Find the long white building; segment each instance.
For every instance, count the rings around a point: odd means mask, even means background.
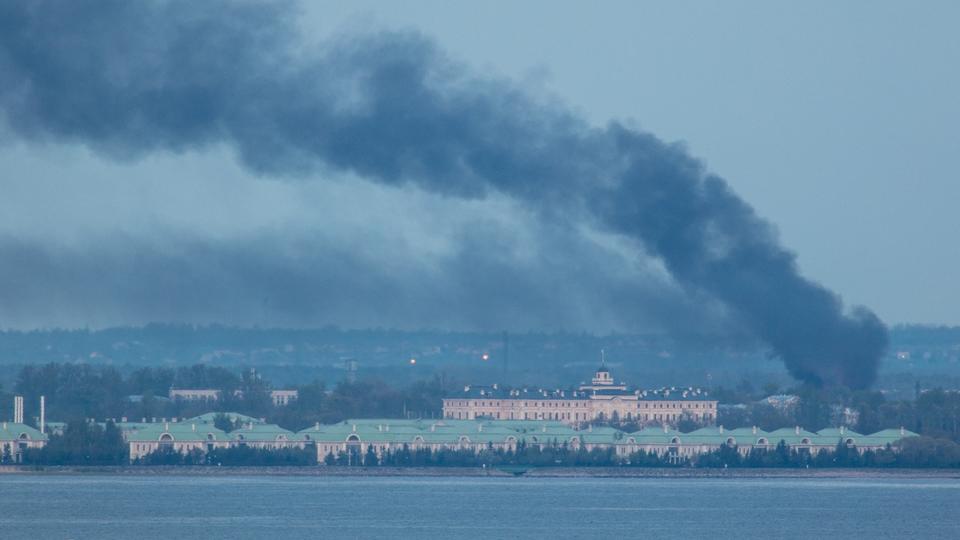
[[[703,425],[714,425],[717,417],[717,401],[711,398],[705,390],[694,388],[664,388],[653,390],[628,388],[626,384],[615,382],[608,368],[600,366],[589,384],[580,385],[576,390],[556,390],[522,388],[514,389],[497,386],[467,386],[461,391],[443,398],[443,415],[445,419],[458,420],[488,419],[493,420],[553,420],[576,426],[599,420],[615,420],[634,421],[638,423],[674,426],[685,418]]]

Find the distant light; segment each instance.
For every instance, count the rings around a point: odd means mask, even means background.
[[[414,358],[410,358],[409,363],[411,365],[415,365],[417,362],[418,361]]]
[[[488,361],[489,359],[489,354],[487,353],[483,353],[481,358],[482,358],[483,361]]]

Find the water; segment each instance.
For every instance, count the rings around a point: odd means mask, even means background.
[[[628,537],[745,538],[960,538],[960,481],[949,479],[707,479],[689,478],[643,479],[333,477],[42,476],[0,474],[0,538],[89,539],[172,538],[182,539],[327,538],[624,538]]]

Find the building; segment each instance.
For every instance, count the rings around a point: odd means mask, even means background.
[[[144,422],[136,423],[124,422],[116,423],[129,447],[130,460],[135,461],[159,450],[169,450],[185,454],[197,451],[205,454],[217,449],[222,449],[237,446],[246,446],[264,449],[303,448],[306,443],[303,437],[293,432],[272,424],[267,424],[259,419],[236,413],[221,413],[239,427],[228,433],[214,426],[218,413],[206,413],[199,416],[180,421]]]
[[[128,444],[130,460],[134,461],[159,450],[169,450],[180,453],[187,454],[194,451],[198,451],[205,454],[217,448],[226,448],[230,446],[231,440],[227,433],[209,424],[200,424],[188,420],[183,422],[118,423],[117,426],[121,431],[123,438]]]
[[[19,463],[23,461],[23,455],[29,450],[43,448],[47,441],[47,435],[32,427],[23,423],[3,422],[0,425],[0,463]]]
[[[270,395],[271,399],[275,406],[287,406],[292,401],[298,399],[298,390],[271,390]]]
[[[494,385],[490,387],[466,386],[463,391],[443,398],[443,415],[445,419],[458,420],[491,419],[496,420],[553,420],[576,426],[596,421],[613,420],[636,422],[640,424],[676,425],[685,418],[702,425],[713,425],[717,417],[717,401],[710,398],[706,391],[695,388],[664,388],[656,390],[629,389],[625,384],[615,382],[607,366],[600,366],[589,384],[582,384],[576,390],[508,389]]]
[[[766,432],[755,427],[727,430],[722,427],[705,427],[685,434],[667,427],[647,427],[634,432],[625,432],[609,427],[589,427],[578,430],[566,423],[558,421],[476,420],[450,420],[352,419],[331,425],[318,425],[299,432],[305,444],[316,448],[318,463],[322,464],[327,456],[344,453],[361,463],[368,452],[372,451],[379,457],[406,448],[412,450],[467,450],[478,453],[487,450],[516,450],[521,443],[528,446],[566,445],[570,448],[587,450],[613,448],[616,455],[623,459],[641,451],[680,461],[728,446],[746,456],[752,449],[773,450],[782,442],[792,450],[815,454],[821,451],[833,452],[840,443],[861,451],[881,449],[917,434],[901,429],[891,429],[868,435],[859,434],[842,427],[810,432],[797,427]]]
[[[528,447],[565,446],[574,450],[612,449],[616,456],[624,460],[641,451],[680,462],[725,447],[736,448],[743,456],[755,449],[772,450],[782,443],[792,450],[814,453],[834,451],[838,445],[846,445],[862,452],[882,449],[914,434],[901,428],[884,430],[867,436],[841,427],[811,432],[798,427],[780,429],[768,432],[755,428],[704,427],[685,434],[668,426],[647,426],[630,433],[607,426],[588,425],[580,429],[558,420],[352,419],[329,425],[318,424],[296,433],[246,416],[228,413],[240,427],[228,433],[212,425],[218,413],[208,413],[182,422],[117,423],[129,446],[131,462],[165,449],[182,453],[198,452],[204,455],[216,449],[244,446],[270,450],[289,449],[310,449],[316,452],[317,461],[322,464],[327,456],[346,455],[359,465],[371,451],[381,458],[387,454],[405,449],[430,451],[453,450],[479,453],[490,450],[515,451],[521,444]],[[46,437],[27,426],[19,426],[0,432],[0,446],[8,439],[18,445],[18,453],[30,447],[41,447]]]
[[[216,389],[179,389],[171,388],[169,391],[169,399],[175,401],[179,400],[186,401],[216,401],[220,399],[221,391]]]
[[[169,391],[169,399],[174,401],[178,400],[187,401],[218,401],[221,396],[221,391],[217,389],[179,389],[171,388]],[[298,398],[298,390],[270,390],[270,399],[275,406],[286,406],[292,401]],[[235,390],[233,395],[239,398],[243,396],[242,390]]]

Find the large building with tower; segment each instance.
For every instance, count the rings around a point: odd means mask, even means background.
[[[707,392],[698,388],[680,388],[674,387],[649,390],[630,388],[624,383],[615,381],[607,367],[602,364],[591,381],[571,390],[532,388],[506,388],[498,385],[486,386],[467,386],[461,391],[443,398],[443,417],[452,420],[552,420],[575,426],[601,421],[620,421],[633,422],[643,425],[660,425],[675,426],[684,419],[706,426],[715,424],[717,416],[717,401],[709,397]]]
[[[900,428],[864,435],[841,427],[812,432],[796,427],[764,432],[756,427],[732,429],[710,426],[683,433],[668,424],[689,409],[691,418],[715,419],[716,403],[695,390],[686,389],[688,399],[662,399],[677,391],[642,394],[614,382],[607,369],[599,369],[591,384],[583,384],[570,399],[542,399],[542,404],[523,403],[522,393],[504,401],[520,402],[516,409],[500,405],[500,413],[527,414],[529,418],[496,418],[484,403],[469,411],[473,418],[413,419],[352,419],[332,424],[320,424],[295,432],[256,418],[233,413],[209,413],[187,419],[143,419],[139,422],[114,421],[128,446],[130,461],[137,462],[158,451],[205,455],[217,449],[248,447],[265,450],[302,449],[315,453],[320,465],[329,457],[346,457],[346,463],[368,464],[368,457],[373,454],[379,459],[391,453],[412,450],[481,452],[535,447],[560,446],[588,451],[608,450],[623,461],[638,451],[654,454],[675,463],[728,446],[745,455],[754,449],[771,450],[781,443],[798,452],[832,452],[842,444],[861,452],[886,448],[916,434]],[[47,427],[55,433],[63,424],[45,421],[43,400],[35,428],[23,422],[23,398],[16,396],[13,421],[0,423],[0,465],[22,463],[30,450],[42,448],[48,442]],[[646,424],[631,432],[584,421],[615,414],[642,422],[646,413]],[[644,407],[643,403],[664,404],[683,403],[682,408]],[[227,433],[216,425],[222,414],[233,428]],[[580,405],[553,407],[549,403],[576,403]],[[606,399],[631,395],[633,399]],[[485,395],[481,401],[496,400]]]

